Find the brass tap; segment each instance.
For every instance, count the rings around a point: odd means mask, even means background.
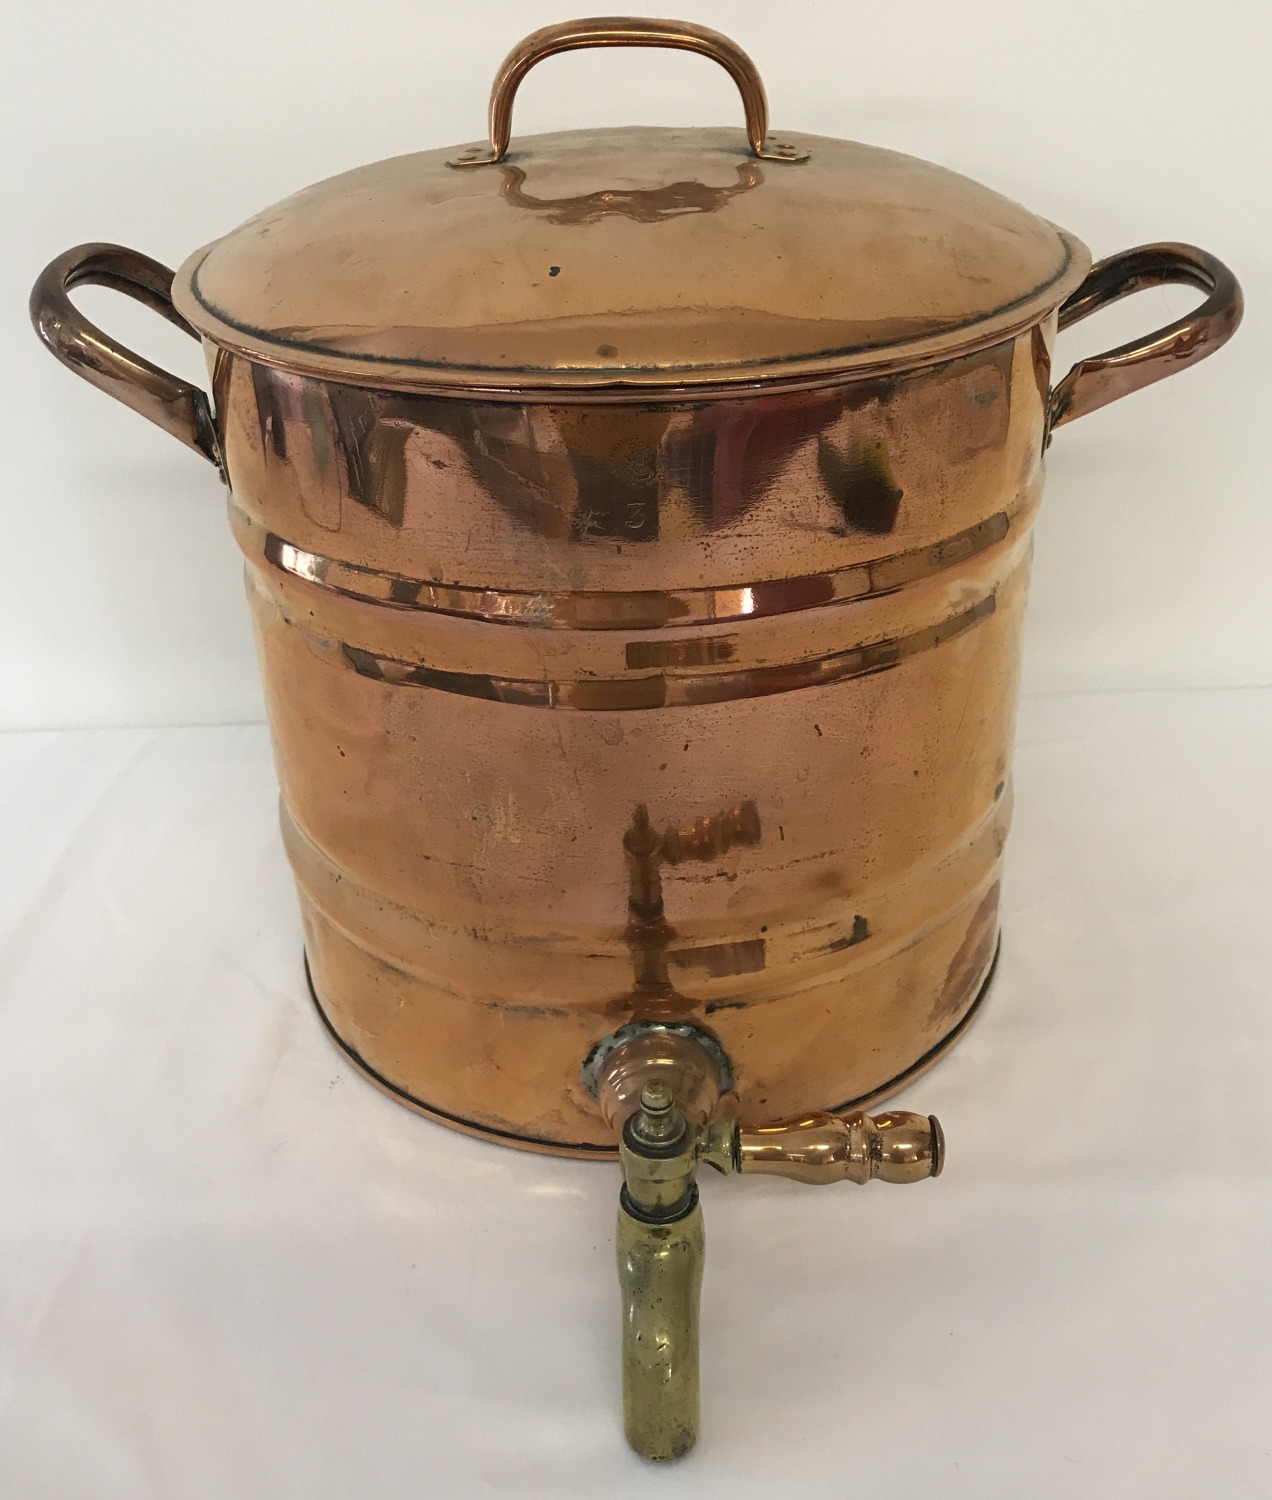
[[[624,1174],[616,1236],[618,1270],[623,1296],[622,1357],[624,1420],[628,1442],[637,1453],[654,1460],[678,1459],[696,1443],[699,1423],[699,1309],[705,1236],[695,1179],[697,1137],[664,1081],[652,1080],[642,1091],[640,1107],[623,1126],[620,1151]]]
[[[683,1456],[696,1442],[699,1424],[699,1309],[705,1242],[695,1174],[703,1161],[724,1173],[769,1173],[811,1184],[881,1181],[905,1184],[940,1174],[944,1153],[944,1137],[936,1117],[894,1110],[879,1115],[815,1113],[772,1124],[745,1127],[728,1111],[703,1120],[697,1091],[682,1107],[675,1086],[697,1078],[694,1070],[665,1067],[672,1052],[702,1048],[700,1043],[681,1036],[673,1049],[638,1035],[612,1049],[600,1078],[600,1096],[613,1108],[620,1099],[634,1099],[633,1081],[644,1073],[638,1104],[621,1123],[619,1151],[623,1174],[616,1241],[623,1316],[622,1359],[625,1430],[629,1444],[643,1457],[662,1461]]]
[[[814,1185],[846,1181],[862,1184],[872,1180],[903,1184],[938,1176],[943,1168],[944,1136],[937,1118],[906,1111],[893,1111],[871,1116],[857,1110],[842,1116],[822,1112],[746,1129],[728,1115],[716,1119],[704,1133],[698,1155],[722,1173],[767,1173]]]

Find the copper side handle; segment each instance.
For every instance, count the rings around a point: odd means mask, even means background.
[[[136,251],[112,244],[92,243],[73,248],[51,262],[35,283],[30,300],[31,319],[41,340],[66,367],[144,416],[220,468],[217,438],[209,399],[203,391],[130,351],[83,316],[70,301],[70,289],[83,284],[106,286],[139,301],[193,337],[199,337],[174,307],[171,298],[173,271]]]
[[[1059,309],[1059,329],[1063,330],[1109,304],[1143,289],[1174,283],[1194,286],[1209,294],[1200,307],[1149,336],[1078,362],[1051,392],[1048,431],[1170,375],[1186,364],[1198,362],[1221,347],[1240,326],[1244,298],[1234,274],[1214,256],[1186,244],[1164,243],[1133,248],[1096,264],[1076,292]]]
[[[768,140],[768,106],[764,86],[753,61],[735,42],[714,30],[688,22],[630,17],[595,17],[561,23],[537,30],[517,45],[503,61],[494,80],[489,105],[490,150],[474,146],[449,162],[454,167],[486,165],[501,160],[510,143],[513,106],[517,89],[532,67],[553,54],[584,48],[643,46],[684,50],[704,55],[723,66],[737,85],[742,98],[747,132],[753,153],[762,159],[789,162],[805,160],[807,154],[788,144]]]

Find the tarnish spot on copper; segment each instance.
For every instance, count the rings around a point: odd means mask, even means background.
[[[866,941],[870,935],[870,927],[867,919],[864,915],[858,914],[854,917],[850,932],[835,939],[828,943],[825,951],[829,953],[837,953]]]

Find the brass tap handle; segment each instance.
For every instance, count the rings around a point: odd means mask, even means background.
[[[472,147],[448,163],[453,167],[488,165],[500,161],[510,144],[513,104],[518,87],[532,67],[551,55],[582,48],[647,46],[691,51],[707,57],[724,67],[736,83],[742,98],[748,139],[755,156],[769,161],[798,162],[806,159],[807,153],[788,143],[774,141],[768,138],[768,105],[763,83],[754,62],[733,40],[713,30],[690,22],[628,17],[597,17],[569,21],[540,29],[523,39],[504,59],[493,83],[489,105],[490,148]]]
[[[843,1116],[820,1112],[760,1126],[740,1126],[728,1117],[715,1121],[705,1134],[700,1155],[721,1172],[768,1173],[815,1185],[847,1181],[863,1184],[874,1179],[894,1183],[908,1183],[939,1175],[943,1165],[944,1136],[937,1118],[906,1111],[890,1111],[873,1117],[855,1110]]]

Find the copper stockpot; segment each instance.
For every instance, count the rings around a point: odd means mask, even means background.
[[[602,19],[547,29],[512,52],[491,94],[491,146],[423,152],[355,170],[297,194],[192,256],[177,274],[118,246],[84,245],[51,264],[32,297],[38,331],[59,358],[205,455],[228,480],[230,520],[244,553],[314,994],[333,1036],[371,1077],[436,1120],[510,1144],[605,1156],[656,1072],[692,1124],[706,1128],[722,1094],[741,1119],[847,1109],[894,1089],[959,1036],[994,964],[1023,608],[1046,446],[1055,427],[1209,354],[1237,328],[1241,291],[1218,260],[1183,244],[1143,246],[1093,267],[1082,243],[998,195],[944,169],[859,143],[768,131],[764,90],[748,57],[720,35],[681,23]],[[720,61],[740,85],[747,130],[607,129],[509,140],[514,90],[534,61],[567,47],[640,44],[686,47]],[[214,399],[124,350],[75,311],[66,293],[83,281],[116,286],[204,339]],[[1142,340],[1081,364],[1053,386],[1050,355],[1056,330],[1141,287],[1184,281],[1207,294],[1198,310]],[[744,1138],[712,1164],[772,1171]],[[669,1107],[655,1088],[640,1117],[654,1140]]]

